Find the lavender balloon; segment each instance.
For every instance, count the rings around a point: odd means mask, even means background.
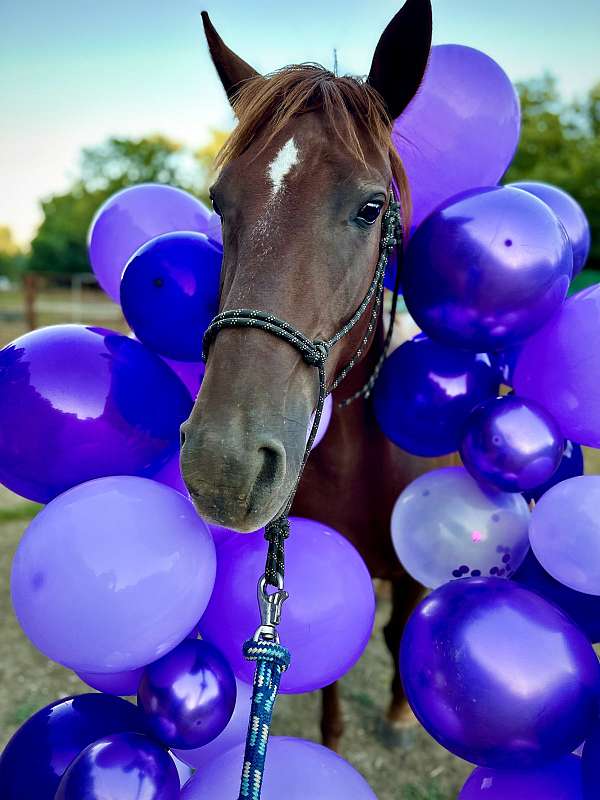
[[[121,672],[109,673],[89,673],[79,672],[79,678],[91,687],[101,692],[118,696],[133,696],[137,694],[138,687],[143,674],[143,669],[139,668],[134,670]]]
[[[208,232],[211,213],[201,202],[188,193],[170,186],[157,184],[141,184],[123,190],[111,196],[100,208],[92,221],[88,235],[88,250],[90,262],[101,286],[112,299],[119,303],[121,277],[128,260],[139,247],[158,235],[175,231],[189,231]]]
[[[565,228],[573,249],[573,275],[578,274],[583,269],[589,252],[591,241],[590,226],[583,210],[577,201],[566,192],[558,187],[542,182],[532,181],[528,182],[518,182],[509,185],[528,192],[534,195],[546,203],[556,215]]]
[[[404,277],[404,297],[408,311],[425,333],[447,345],[482,352],[501,350],[534,333],[559,309],[566,296],[572,272],[572,249],[563,226],[545,203],[527,192],[507,187],[478,188],[453,198],[430,215],[412,237],[407,250]]]
[[[169,747],[192,749],[205,745],[221,734],[229,722],[235,706],[236,696],[236,684],[233,672],[223,655],[210,643],[188,638],[166,655],[146,668],[138,690],[138,704],[145,714],[151,731],[155,738]]]
[[[113,331],[76,325],[60,325],[40,329],[26,334],[0,350],[0,481],[14,491],[32,500],[45,503],[71,487],[91,479],[114,474],[147,475],[160,468],[177,449],[180,426],[191,410],[191,398],[182,383],[162,361],[138,342]]]
[[[394,507],[391,522],[392,540],[399,560],[410,575],[426,587],[437,587],[454,578],[486,576],[510,577],[523,560],[529,548],[528,537],[529,511],[525,500],[520,495],[503,493],[492,488],[484,489],[461,467],[447,467],[424,474],[411,483],[400,495]]]
[[[291,534],[286,544],[286,569],[285,584],[291,598],[285,604],[279,629],[281,640],[293,654],[292,664],[282,677],[280,691],[290,693],[311,691],[334,682],[351,668],[365,649],[371,634],[375,609],[372,582],[364,562],[353,546],[338,532],[319,522],[301,518],[292,518]],[[243,642],[252,636],[260,623],[256,597],[256,580],[264,570],[267,547],[263,531],[224,538],[219,543],[215,587],[209,604],[199,623],[201,636],[217,646],[231,664],[237,677],[251,684],[255,665],[245,660],[242,653]]]
[[[529,767],[555,760],[570,753],[586,738],[598,716],[600,692],[600,665],[592,647],[582,632],[559,610],[537,595],[512,582],[493,578],[473,578],[448,583],[435,590],[417,608],[407,623],[401,646],[401,675],[408,700],[419,721],[436,740],[455,755],[479,765],[503,769]]]
[[[477,767],[467,781],[459,795],[458,800],[520,800],[583,800],[582,790],[581,761],[576,755],[568,755],[558,761],[532,769],[510,769],[497,770],[486,767]]]
[[[441,45],[433,48],[423,83],[418,93],[394,126],[393,141],[402,159],[409,178],[413,205],[413,221],[416,226],[436,207],[451,196],[470,188],[496,184],[511,162],[519,139],[520,113],[518,96],[510,80],[498,64],[485,54],[475,49],[460,45]]]
[[[269,743],[261,800],[301,800],[326,798],[330,800],[377,800],[375,795],[365,780],[354,768],[338,755],[329,749],[309,741],[284,737],[272,737]],[[180,800],[230,800],[239,794],[240,770],[244,755],[244,746],[240,745],[230,750],[201,769],[184,788]]]
[[[244,742],[247,734],[250,715],[252,692],[252,685],[236,679],[236,685],[237,689],[235,707],[232,715],[226,727],[214,740],[197,749],[175,750],[176,755],[185,763],[198,770],[203,769],[223,753]]]
[[[72,763],[62,779],[55,800],[134,800],[143,796],[144,800],[179,800],[180,794],[179,776],[175,764],[169,754],[150,738],[136,733],[122,733],[105,737],[88,746]]]
[[[524,343],[515,371],[514,386],[518,395],[537,401],[547,409],[557,421],[565,437],[585,446],[600,447],[600,349],[597,344],[600,340],[600,287],[596,286],[569,298],[560,311],[540,330]]]
[[[133,670],[158,659],[185,638],[204,611],[211,593],[215,574],[215,551],[212,537],[190,502],[176,491],[146,478],[110,477],[85,483],[56,498],[32,521],[20,543],[13,562],[11,584],[13,606],[21,626],[34,645],[48,657],[77,671],[98,673]]]
[[[563,456],[564,440],[557,424],[551,416],[537,403],[511,395],[489,400],[478,406],[471,414],[467,421],[460,449],[461,458],[466,468],[475,479],[485,482],[504,492],[521,492],[539,487],[551,478],[557,469]]]
[[[537,503],[532,516],[530,530],[530,543],[536,557],[545,570],[557,580],[574,590],[596,596],[600,595],[600,519],[598,513],[600,506],[600,476],[581,476],[564,481],[550,489]]]

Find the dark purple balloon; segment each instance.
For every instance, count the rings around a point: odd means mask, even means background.
[[[568,587],[555,579],[545,571],[530,548],[524,561],[515,573],[513,580],[530,590],[534,591],[563,610],[584,633],[592,643],[600,643],[600,596],[582,593]]]
[[[580,476],[584,474],[584,463],[583,452],[581,446],[566,439],[561,461],[556,471],[548,481],[535,489],[523,493],[525,498],[529,502],[532,500],[538,501],[549,489],[561,482],[570,478]]]
[[[530,181],[510,184],[510,186],[529,192],[545,202],[554,212],[565,228],[573,249],[573,276],[577,275],[583,268],[590,250],[591,240],[590,226],[583,210],[577,201],[566,192],[558,187],[542,182]]]
[[[517,345],[501,351],[489,353],[489,355],[492,365],[499,372],[499,379],[501,383],[512,388],[514,374],[521,347]]]
[[[195,639],[186,639],[168,654],[147,667],[138,689],[138,704],[145,714],[152,734],[166,746],[181,749],[194,749],[209,743],[220,735],[230,721],[236,702],[237,688],[233,670],[221,652],[211,643]]]
[[[56,795],[56,800],[139,800],[177,800],[180,796],[180,780],[174,761],[160,745],[146,736],[136,733],[120,733],[104,737],[90,745],[80,754],[70,766],[63,777]]]
[[[550,479],[557,469],[562,457],[564,446],[564,439],[556,422],[540,405],[512,395],[487,400],[478,406],[468,418],[460,448],[461,457],[465,467],[476,480],[486,482],[504,492],[521,492],[538,487]]]
[[[455,755],[479,765],[500,768],[529,767],[567,755],[585,740],[598,715],[600,691],[600,665],[591,645],[582,632],[558,609],[539,596],[510,581],[496,578],[469,578],[450,582],[433,591],[414,611],[405,630],[401,647],[401,675],[408,700],[419,721],[436,740]]]
[[[568,755],[563,759],[531,769],[509,769],[498,770],[485,767],[477,767],[467,781],[459,795],[457,800],[583,800],[581,759],[574,755]]]
[[[457,351],[420,335],[403,344],[386,359],[374,389],[373,398],[375,412],[379,425],[389,439],[410,453],[423,456],[438,456],[458,450],[462,429],[472,409],[485,399],[496,396],[498,388],[498,376],[487,355]]]
[[[583,800],[597,800],[600,796],[600,720],[597,720],[595,725],[585,744],[582,755]]]
[[[115,475],[149,475],[158,470],[178,448],[180,426],[191,410],[192,400],[184,385],[164,362],[140,343],[114,331],[77,325],[59,325],[40,329],[24,335],[0,350],[0,481],[13,491],[32,500],[45,503],[72,487],[94,478]]]
[[[572,273],[572,249],[564,228],[546,204],[523,190],[505,187],[484,187],[458,195],[436,210],[417,229],[408,246],[403,279],[404,297],[408,311],[426,334],[448,345],[481,352],[501,350],[518,342],[540,328],[561,305],[565,299]]]
[[[70,764],[86,747],[102,737],[117,733],[132,732],[143,733],[147,731],[147,723],[138,709],[132,704],[114,696],[101,694],[85,694],[61,699],[40,710],[21,726],[13,736],[0,757],[0,794],[3,800],[53,800],[62,777]]]
[[[202,355],[202,335],[218,310],[218,304],[222,249],[210,241],[204,234],[189,232],[175,232],[156,237],[140,248],[128,262],[121,281],[120,294],[124,315],[138,339],[151,349],[169,358],[183,361],[200,362]]]

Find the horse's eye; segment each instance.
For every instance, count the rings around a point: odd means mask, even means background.
[[[383,207],[383,203],[376,201],[369,201],[361,207],[358,213],[357,218],[359,221],[368,225],[373,225],[378,218]]]
[[[212,207],[215,213],[220,217],[222,216],[221,213],[220,209],[213,195],[211,193],[210,198],[212,206]]]

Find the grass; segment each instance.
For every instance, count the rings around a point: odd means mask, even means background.
[[[2,523],[20,521],[28,521],[34,518],[43,507],[43,506],[37,503],[27,502],[4,508],[0,508],[0,524]]]

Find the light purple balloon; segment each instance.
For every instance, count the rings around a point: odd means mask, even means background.
[[[581,761],[576,755],[569,755],[561,760],[532,769],[513,769],[499,770],[486,767],[477,767],[468,779],[459,795],[457,800],[582,800]]]
[[[221,755],[232,748],[246,741],[251,706],[252,686],[236,678],[237,690],[237,698],[233,714],[228,724],[221,734],[211,742],[199,748],[191,750],[173,750],[180,760],[196,769],[203,769]]]
[[[199,518],[191,502],[177,492],[154,481],[138,477],[120,476],[97,479],[80,485],[57,497],[32,521],[20,543],[13,562],[11,585],[14,611],[26,635],[47,657],[79,672],[118,672],[136,669],[161,657],[185,638],[204,611],[213,588],[216,562],[214,544],[206,524]]]
[[[328,429],[331,420],[333,408],[333,403],[332,396],[328,395],[325,399],[325,401],[320,421],[312,448],[313,449],[322,441]],[[310,434],[314,418],[313,414],[310,421],[307,432],[307,438]]]
[[[287,737],[271,737],[268,749],[261,800],[350,800],[376,800],[376,796],[364,778],[347,762],[331,750],[313,742]],[[241,770],[244,754],[244,746],[240,745],[224,754],[219,758],[204,766],[184,788],[180,800],[230,800],[239,795]]]
[[[102,288],[117,303],[120,299],[120,284],[122,273],[129,259],[139,247],[158,235],[175,231],[193,231],[207,233],[211,212],[197,199],[185,191],[163,184],[140,184],[125,189],[109,197],[94,216],[88,234],[88,250],[91,266]]]
[[[359,553],[340,533],[319,522],[293,516],[290,536],[286,543],[286,564],[285,587],[291,596],[283,606],[279,631],[282,643],[291,650],[291,667],[282,675],[281,692],[292,693],[311,691],[334,682],[354,665],[367,645],[372,630],[375,606],[371,578]],[[251,684],[255,665],[245,660],[242,651],[243,643],[253,636],[260,623],[256,592],[257,582],[264,572],[267,544],[262,531],[223,538],[218,546],[215,588],[209,604],[199,624],[201,636],[216,645],[229,661],[237,677]]]
[[[518,96],[507,75],[495,61],[481,51],[461,45],[448,44],[433,47],[423,83],[418,93],[395,124],[392,136],[409,178],[413,205],[413,225],[417,226],[438,205],[457,193],[479,186],[496,185],[513,158],[518,143],[520,130],[520,109]]]
[[[596,596],[600,595],[600,476],[584,475],[564,481],[553,487],[540,498],[532,515],[529,534],[531,546],[538,561],[549,574],[561,583],[577,591]]]
[[[114,673],[88,673],[82,672],[78,673],[81,680],[85,682],[89,686],[101,692],[118,696],[133,696],[137,694],[138,687],[143,673],[143,668],[139,668],[134,670]]]
[[[600,287],[596,286],[568,298],[561,309],[539,330],[524,343],[516,365],[513,384],[517,394],[536,401],[550,412],[558,423],[565,437],[582,445],[600,448],[600,334]]]
[[[193,769],[174,755],[173,751],[169,751],[178,773],[180,782],[180,786],[182,787],[189,781],[193,774]]]

